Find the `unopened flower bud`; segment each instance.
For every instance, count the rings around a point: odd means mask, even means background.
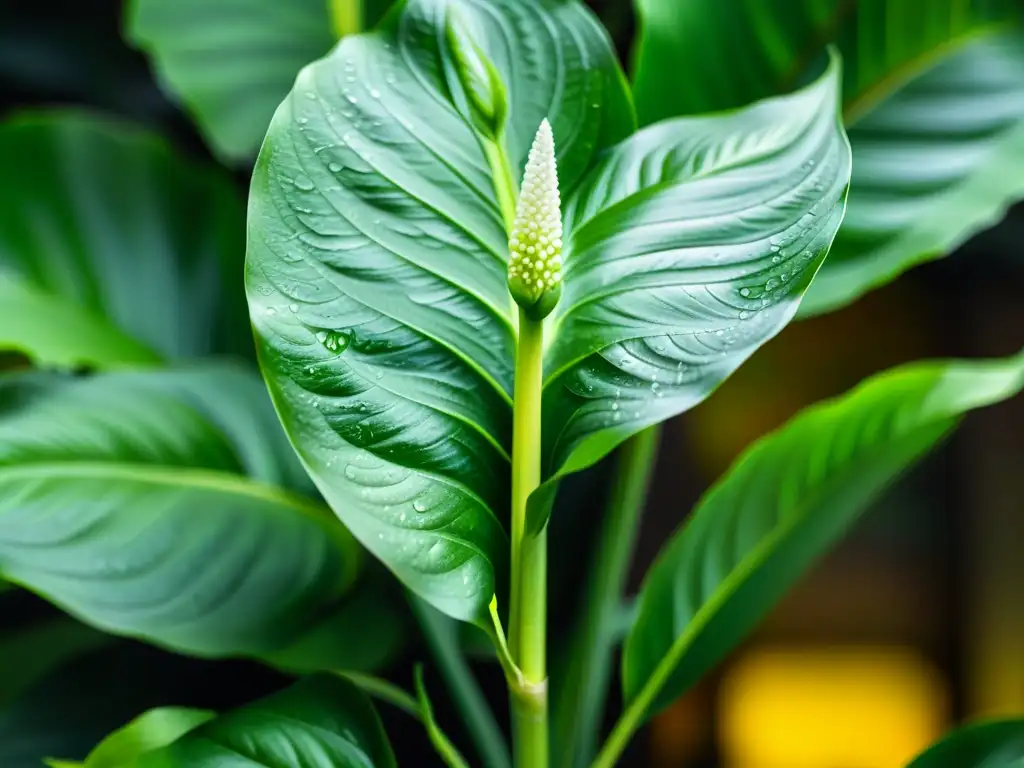
[[[516,212],[515,222],[509,240],[510,258],[508,266],[508,285],[512,297],[531,319],[541,320],[553,310],[561,294],[562,260],[562,226],[553,133],[546,118],[539,127],[528,157]]]

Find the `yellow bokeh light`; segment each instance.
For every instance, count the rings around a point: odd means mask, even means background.
[[[725,676],[720,697],[721,743],[725,768],[899,768],[946,730],[949,719],[948,689],[937,670],[911,649],[875,647],[756,650],[741,659]]]

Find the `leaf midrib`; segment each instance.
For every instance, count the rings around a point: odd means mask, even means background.
[[[54,461],[50,460],[21,465],[0,466],[0,481],[40,478],[47,479],[121,480],[182,489],[202,490],[247,497],[279,507],[288,507],[321,524],[332,527],[341,525],[329,508],[285,489],[224,471],[169,465],[140,464],[127,462],[109,463],[98,461]]]
[[[855,127],[857,121],[866,116],[874,108],[895,94],[899,88],[936,65],[939,61],[953,54],[974,41],[998,34],[1015,26],[1011,20],[997,22],[988,22],[969,27],[960,34],[951,37],[940,45],[927,49],[903,62],[884,77],[843,101],[843,113],[844,123],[848,129]]]

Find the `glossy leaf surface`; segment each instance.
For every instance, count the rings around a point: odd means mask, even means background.
[[[844,111],[854,155],[854,170],[846,218],[827,261],[801,309],[807,315],[839,307],[923,261],[945,255],[979,229],[998,221],[1007,206],[1024,194],[1024,153],[1021,136],[1024,123],[1024,42],[1021,31],[1005,32],[1021,15],[1012,0],[867,0],[858,3],[770,0],[738,18],[726,5],[711,1],[636,0],[642,18],[634,91],[642,121],[732,107],[792,88],[828,41],[837,43],[844,57]]]
[[[544,410],[545,468],[555,474],[589,466],[630,435],[694,406],[791,319],[807,287],[824,258],[842,218],[850,167],[850,151],[838,119],[839,61],[833,58],[823,75],[805,89],[731,113],[666,121],[645,129],[606,153],[567,203],[564,287],[552,329],[553,339],[547,353]]]
[[[557,133],[562,188],[574,186],[600,149],[624,137],[633,127],[627,91],[603,31],[582,4],[568,0],[480,2],[412,0],[373,34],[346,38],[327,58],[305,69],[275,116],[254,174],[251,196],[246,283],[261,363],[285,427],[316,484],[348,528],[408,586],[452,617],[484,621],[508,547],[501,522],[507,513],[514,334],[512,304],[505,285],[507,238],[504,219],[510,177],[518,178],[533,133],[546,115]],[[507,102],[506,163],[498,146],[480,131],[480,96]],[[466,69],[468,60],[499,73],[502,88],[485,87]]]
[[[36,373],[5,376],[0,386],[0,575],[44,596],[86,622],[110,632],[142,638],[189,653],[203,655],[263,655],[283,652],[304,639],[351,588],[360,556],[354,541],[326,509],[307,497],[278,488],[297,474],[257,379],[236,368],[210,367],[176,371],[112,374],[83,379]]]
[[[1016,395],[1024,386],[1024,354],[1004,360],[913,364],[873,377],[843,397],[810,408],[747,450],[699,503],[691,518],[667,544],[646,576],[640,595],[639,614],[626,642],[623,663],[625,697],[635,717],[651,714],[689,688],[735,646],[788,589],[850,526],[884,489],[954,429],[963,413]]]
[[[184,162],[160,139],[141,130],[79,112],[63,111],[16,117],[0,125],[0,294],[5,298],[0,343],[45,363],[137,364],[163,357],[191,357],[213,352],[250,349],[238,279],[244,251],[242,236],[243,207],[229,177]]]
[[[910,763],[908,768],[1017,768],[1024,763],[1024,719],[990,721],[969,725],[951,733]]]
[[[264,768],[390,768],[397,765],[377,715],[369,701],[351,682],[339,677],[316,677],[304,680],[277,694],[222,716],[192,731],[170,746],[144,756],[135,763],[140,768],[218,768],[233,764]]]

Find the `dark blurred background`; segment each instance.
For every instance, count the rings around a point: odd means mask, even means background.
[[[896,768],[949,726],[968,717],[1024,711],[1024,503],[1024,399],[973,414],[953,439],[888,493],[845,542],[801,582],[759,631],[710,678],[653,722],[626,757],[625,765],[743,768]],[[700,407],[668,424],[631,581],[634,590],[652,557],[700,495],[746,445],[811,403],[843,392],[862,378],[908,360],[930,357],[1005,355],[1019,350],[1024,336],[1024,208],[1017,207],[1000,226],[974,239],[952,257],[925,265],[840,312],[792,325]],[[120,0],[45,3],[5,0],[0,5],[0,113],[45,105],[82,104],[152,127],[197,158],[214,162],[186,116],[161,94],[143,57],[122,43]],[[16,722],[0,720],[0,738],[9,740],[31,728],[45,727],[57,753],[95,737],[77,729],[76,711],[103,712],[110,729],[157,703],[229,707],[281,685],[282,677],[251,664],[198,662],[127,643],[105,648],[35,691],[34,703]],[[568,611],[582,575],[586,542],[573,523],[600,509],[600,468],[567,489],[553,534],[561,566],[552,612]],[[435,764],[418,725],[391,711],[384,713],[403,765]],[[633,31],[630,4],[618,0],[590,3],[602,15],[626,62]],[[54,610],[25,593],[0,594],[4,625],[37,621]],[[478,664],[489,695],[504,710],[502,678],[492,663]],[[413,650],[391,673],[405,684],[419,652]],[[458,718],[437,694],[442,720],[458,735]],[[25,654],[27,664],[42,645],[5,651]],[[247,172],[238,173],[239,194],[244,194]]]

